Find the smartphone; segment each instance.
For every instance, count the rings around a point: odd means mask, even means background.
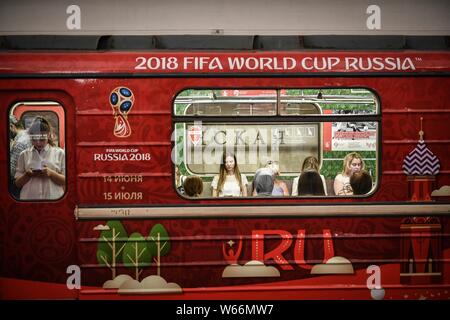
[[[40,173],[43,171],[40,169],[33,169],[33,171],[32,169],[33,173]]]

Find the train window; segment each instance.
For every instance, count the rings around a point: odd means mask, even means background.
[[[292,89],[270,90],[237,90],[184,90],[174,101],[175,140],[174,159],[177,174],[175,183],[179,192],[187,197],[280,196],[302,197],[333,196],[352,196],[369,195],[377,183],[378,135],[380,122],[378,101],[371,91],[364,89]],[[231,112],[239,107],[240,113]],[[224,109],[224,99],[229,102]],[[185,179],[193,175],[196,179]],[[206,96],[209,103],[203,103]],[[247,117],[253,115],[266,117]]]
[[[23,201],[57,200],[63,197],[66,187],[66,175],[64,117],[64,111],[61,105],[55,102],[24,102],[13,105],[9,112],[9,159],[10,193],[15,199]]]
[[[320,113],[326,116],[338,116],[342,115],[347,116],[355,115],[378,114],[378,104],[375,95],[367,89],[290,89],[286,90],[280,90],[280,115],[314,115]]]
[[[276,115],[276,108],[277,94],[276,90],[185,90],[178,95],[175,107],[175,114],[185,116],[267,116]]]

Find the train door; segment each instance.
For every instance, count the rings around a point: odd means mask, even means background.
[[[8,298],[20,298],[24,294],[45,298],[76,298],[76,291],[68,289],[66,285],[68,267],[77,263],[74,210],[75,204],[75,155],[73,151],[74,127],[69,124],[74,122],[74,106],[70,96],[60,91],[15,91],[0,91],[0,99],[2,107],[2,122],[9,131],[5,133],[8,138],[2,139],[2,156],[3,170],[8,170],[2,182],[2,193],[0,194],[1,222],[4,226],[3,242],[2,275],[8,282]],[[32,285],[30,281],[40,281],[40,286]],[[27,281],[18,280],[26,275]]]

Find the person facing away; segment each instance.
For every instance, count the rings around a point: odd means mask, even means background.
[[[355,173],[365,169],[365,165],[363,159],[357,152],[353,152],[346,155],[343,161],[343,168],[342,172],[338,174],[335,178],[334,183],[334,191],[336,195],[352,195],[353,193],[350,183],[350,179],[351,175]]]
[[[10,150],[10,166],[11,188],[11,192],[15,198],[20,198],[20,188],[16,187],[14,175],[15,175],[17,163],[20,153],[27,148],[31,147],[31,142],[27,130],[25,130],[23,124],[23,120],[17,120],[12,114],[10,117],[10,137],[11,141]]]
[[[325,193],[325,197],[327,194],[326,180],[325,180],[324,176],[320,174],[320,165],[319,162],[316,157],[312,156],[309,156],[304,159],[301,169],[300,175],[295,178],[294,179],[292,185],[292,196],[297,196],[298,194],[298,182],[303,172],[312,171],[316,171],[319,175],[323,184],[323,188]]]
[[[32,146],[21,152],[18,159],[15,175],[15,182],[17,187],[21,188],[20,197],[21,200],[48,200],[57,199],[63,196],[65,183],[65,154],[63,149],[56,147],[53,138],[53,132],[50,124],[44,117],[36,117],[28,130]]]
[[[245,175],[241,174],[236,160],[236,156],[231,153],[224,152],[221,162],[219,171],[219,175],[215,176],[211,184],[213,197],[241,197],[239,196],[247,197],[247,189],[248,181]]]
[[[187,176],[184,181],[183,185],[185,194],[190,197],[200,197],[203,191],[203,182],[201,178],[197,176],[193,175],[191,176]]]
[[[297,189],[299,196],[324,196],[325,194],[323,183],[321,178],[318,172],[314,171],[304,171],[301,175],[298,181]]]
[[[278,161],[268,160],[266,164],[266,168],[268,168],[273,172],[274,182],[274,186],[272,192],[272,196],[287,196],[289,195],[289,191],[287,187],[286,183],[278,179],[280,175],[279,165]]]
[[[253,195],[256,196],[271,196],[273,191],[275,182],[274,175],[273,171],[271,169],[264,167],[266,168],[261,168],[256,171],[255,174],[253,182]]]
[[[354,195],[363,195],[369,193],[371,190],[373,185],[372,180],[372,178],[369,173],[365,170],[361,170],[361,171],[353,173],[350,178],[350,184]]]

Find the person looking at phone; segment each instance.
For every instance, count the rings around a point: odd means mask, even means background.
[[[63,196],[65,183],[65,154],[63,149],[56,147],[53,138],[53,131],[49,122],[44,117],[36,117],[28,130],[32,146],[22,151],[18,158],[15,176],[15,182],[17,187],[21,188],[20,197],[21,200],[48,200],[57,199]]]

